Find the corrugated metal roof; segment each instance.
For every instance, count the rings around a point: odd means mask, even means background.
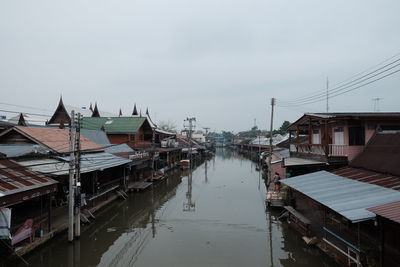
[[[293,166],[310,165],[326,165],[326,163],[324,162],[313,160],[301,158],[293,157],[286,157],[288,158],[284,158],[284,166],[287,167]]]
[[[396,201],[400,201],[400,192],[390,189],[375,185],[348,179],[326,171],[321,171],[281,180],[282,183],[287,185],[304,194],[340,214],[354,223],[374,218],[375,214],[367,210],[368,208],[389,203]]]
[[[363,168],[384,173],[388,173],[400,176],[400,165],[398,160],[397,160],[400,156],[400,132],[393,131],[384,132],[378,133],[373,137],[372,137],[367,145],[362,152],[350,163],[350,166]]]
[[[129,145],[125,144],[118,144],[116,145],[111,145],[105,148],[105,152],[113,154],[118,153],[125,153],[134,152],[134,151]]]
[[[33,154],[46,154],[50,151],[44,147],[36,144],[0,144],[0,152],[4,154],[8,157],[15,157]]]
[[[87,138],[91,140],[97,144],[101,145],[103,147],[111,144],[105,132],[104,131],[96,130],[81,129],[81,134]]]
[[[1,159],[0,162],[0,206],[5,206],[38,196],[49,191],[53,192],[57,189],[55,185],[57,181],[34,172],[33,172],[27,168],[25,168],[16,162],[11,160]],[[35,190],[36,194],[30,195],[19,193],[24,193],[31,190]],[[39,189],[47,187],[43,193]]]
[[[83,154],[81,157],[81,173],[86,173],[98,170],[101,170],[122,165],[132,162],[130,160],[119,157],[106,152],[97,153]],[[58,159],[39,159],[31,160],[19,161],[19,164],[23,165],[28,167],[34,171],[41,173],[53,175],[57,176],[66,175],[69,173],[69,161],[70,157],[68,156],[66,157],[58,157]]]
[[[104,127],[105,132],[113,134],[120,133],[134,133],[138,131],[145,121],[148,120],[144,117],[84,117],[82,120],[82,128],[92,130],[100,130]]]
[[[373,208],[368,208],[368,210],[378,215],[386,218],[395,222],[400,223],[400,202],[395,202],[391,203],[378,206],[372,207]]]

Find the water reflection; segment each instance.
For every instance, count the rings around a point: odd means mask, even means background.
[[[232,151],[220,148],[216,153],[216,157],[203,163],[191,172],[184,173],[178,170],[170,174],[169,178],[145,192],[133,194],[125,201],[117,201],[97,214],[95,222],[82,228],[82,237],[72,244],[68,244],[66,236],[62,235],[25,258],[34,266],[208,266],[336,266],[331,261],[314,249],[306,246],[297,233],[279,220],[279,211],[265,211],[265,185],[261,172],[256,172],[253,163]]]

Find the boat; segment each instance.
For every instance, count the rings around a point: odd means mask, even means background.
[[[189,169],[190,167],[190,160],[186,159],[182,160],[180,162],[181,169]]]

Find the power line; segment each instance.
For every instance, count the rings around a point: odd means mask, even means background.
[[[400,63],[397,64],[380,72],[373,75],[370,75],[377,71],[387,67],[392,64],[385,65],[384,67],[383,67],[367,74],[343,85],[329,90],[328,95],[345,90],[346,89],[359,84],[370,79],[385,73],[394,68],[398,66],[400,66]],[[321,94],[316,95],[307,99],[294,101],[280,101],[289,104],[306,103],[306,102],[318,99],[325,98],[325,93],[321,93]],[[400,61],[400,59],[399,59],[395,61]]]
[[[395,74],[399,72],[400,70],[400,69],[398,69],[378,78],[368,82],[355,87],[352,87],[359,84],[364,81],[368,80],[373,77],[375,77],[380,74],[384,73],[389,70],[394,68],[395,66],[387,70],[374,75],[373,76],[356,83],[350,86],[343,88],[332,93],[328,96],[331,98],[347,93],[352,91],[370,84]],[[298,103],[293,103],[293,104],[283,101],[278,100],[284,104],[278,106],[286,107],[291,106],[300,106],[315,103],[324,100],[324,97],[318,97],[320,98],[311,99]],[[400,65],[400,64],[396,65],[396,66]]]
[[[352,82],[354,82],[353,78],[355,78],[379,66],[380,66],[385,63],[400,55],[400,52],[389,58],[375,65],[344,80],[340,82],[335,84],[332,89],[338,88],[346,85],[349,84],[348,81],[353,80]],[[285,101],[287,102],[294,102],[307,99],[316,95],[324,95],[326,92],[326,90],[317,90],[319,91],[312,92],[292,101]],[[372,73],[384,68],[389,65],[393,64],[398,61],[400,60],[400,59],[397,59],[384,66],[379,68],[372,72]],[[370,74],[367,74],[359,78],[361,78],[366,76]]]

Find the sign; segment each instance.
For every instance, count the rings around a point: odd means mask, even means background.
[[[5,121],[6,117],[5,115],[4,115],[0,115],[0,119],[4,119]]]

